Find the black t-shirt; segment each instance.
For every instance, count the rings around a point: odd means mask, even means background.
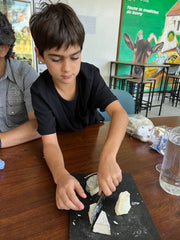
[[[72,101],[68,101],[62,98],[55,88],[53,81],[51,76],[47,70],[43,72],[31,87],[32,101],[33,106],[38,123],[38,131],[41,135],[45,135],[54,133],[58,131],[75,131],[83,128],[89,125],[100,122],[104,120],[103,118],[97,110],[99,107],[103,112],[109,104],[117,99],[112,93],[100,75],[98,68],[90,64],[86,63],[81,63],[80,71],[76,79],[76,93],[75,97]]]

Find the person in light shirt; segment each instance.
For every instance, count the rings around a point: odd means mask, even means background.
[[[23,143],[40,137],[37,131],[37,122],[34,113],[31,99],[30,88],[33,82],[37,79],[38,75],[36,71],[31,66],[27,64],[22,61],[11,59],[12,52],[15,41],[15,37],[14,32],[12,26],[5,15],[0,12],[0,148],[4,148],[9,147]]]

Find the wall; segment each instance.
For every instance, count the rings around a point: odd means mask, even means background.
[[[86,24],[90,24],[89,28],[92,26],[93,30],[91,33],[88,28],[86,35],[82,55],[82,60],[93,64],[99,67],[101,74],[108,85],[109,79],[109,70],[110,66],[109,62],[116,60],[118,37],[119,25],[121,4],[121,0],[82,0],[64,0],[64,2],[70,5],[75,11],[78,16],[82,16]],[[36,3],[40,1],[35,0]],[[54,3],[57,0],[53,0]],[[93,20],[93,22],[90,21]]]

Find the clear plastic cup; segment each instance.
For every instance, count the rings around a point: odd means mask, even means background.
[[[173,195],[175,195],[180,196],[180,126],[172,129],[169,134],[169,138],[167,144],[163,161],[161,168],[159,180],[161,186],[163,190]]]

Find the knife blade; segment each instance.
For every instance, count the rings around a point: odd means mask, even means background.
[[[91,230],[93,230],[94,225],[100,213],[103,206],[103,202],[106,197],[103,192],[102,193],[94,209],[92,213],[91,220]]]

